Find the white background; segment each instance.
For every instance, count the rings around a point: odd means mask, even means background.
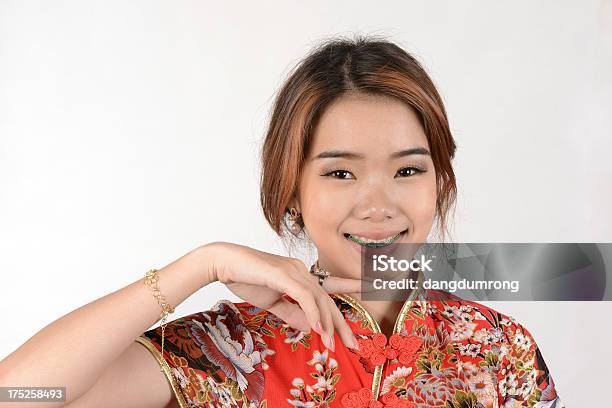
[[[292,67],[323,37],[356,33],[385,35],[412,53],[424,64],[445,100],[458,150],[455,165],[460,191],[454,238],[458,242],[610,242],[612,237],[611,140],[612,4],[608,1],[515,1],[500,5],[484,1],[438,2],[246,2],[219,5],[211,2],[180,2],[4,1],[0,5],[0,305],[3,315],[0,342],[0,359],[52,321],[82,305],[141,278],[147,269],[164,265],[203,243],[222,239],[282,254],[283,248],[261,215],[258,192],[258,154],[273,95]],[[605,404],[612,354],[612,303],[508,302],[494,307],[519,319],[535,336],[567,407],[601,406]],[[179,306],[173,318],[204,310],[221,298],[239,300],[218,283],[196,293]]]

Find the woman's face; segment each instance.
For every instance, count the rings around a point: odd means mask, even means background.
[[[427,139],[416,114],[411,107],[395,99],[368,95],[352,95],[340,98],[324,112],[315,130],[300,179],[297,206],[303,217],[306,232],[318,250],[319,264],[337,275],[359,277],[362,246],[354,241],[364,238],[381,239],[402,233],[395,242],[426,243],[435,216],[436,190],[436,177]]]

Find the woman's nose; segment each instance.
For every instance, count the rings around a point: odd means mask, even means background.
[[[372,187],[359,196],[359,202],[356,206],[357,210],[357,216],[361,219],[368,219],[371,221],[383,221],[389,218],[394,218],[397,214],[397,207],[388,189],[376,187]]]
[[[372,205],[367,208],[365,216],[361,217],[364,219],[368,219],[372,221],[383,221],[387,219],[393,218],[393,215],[391,215],[391,211],[385,206],[380,206]]]

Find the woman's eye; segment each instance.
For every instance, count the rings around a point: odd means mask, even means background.
[[[323,176],[331,177],[339,179],[350,179],[354,178],[351,172],[346,170],[333,170],[333,171],[323,174]],[[423,173],[425,172],[425,170],[414,166],[409,166],[398,170],[398,174],[402,177],[408,177],[412,176],[416,174]]]
[[[324,174],[324,176],[330,176],[334,178],[345,179],[347,178],[346,175],[350,175],[351,174],[349,171],[343,170],[335,170],[328,173]]]
[[[409,177],[409,176],[425,172],[425,170],[415,167],[409,166],[398,170],[398,174],[401,174],[401,177]]]

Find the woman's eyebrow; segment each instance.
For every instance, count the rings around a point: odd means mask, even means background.
[[[328,158],[336,158],[359,159],[363,159],[366,157],[361,154],[349,151],[341,150],[327,150],[329,151],[324,151],[316,155],[312,160]],[[428,149],[421,147],[410,148],[401,150],[393,153],[390,156],[391,159],[395,159],[411,155],[431,155]]]

